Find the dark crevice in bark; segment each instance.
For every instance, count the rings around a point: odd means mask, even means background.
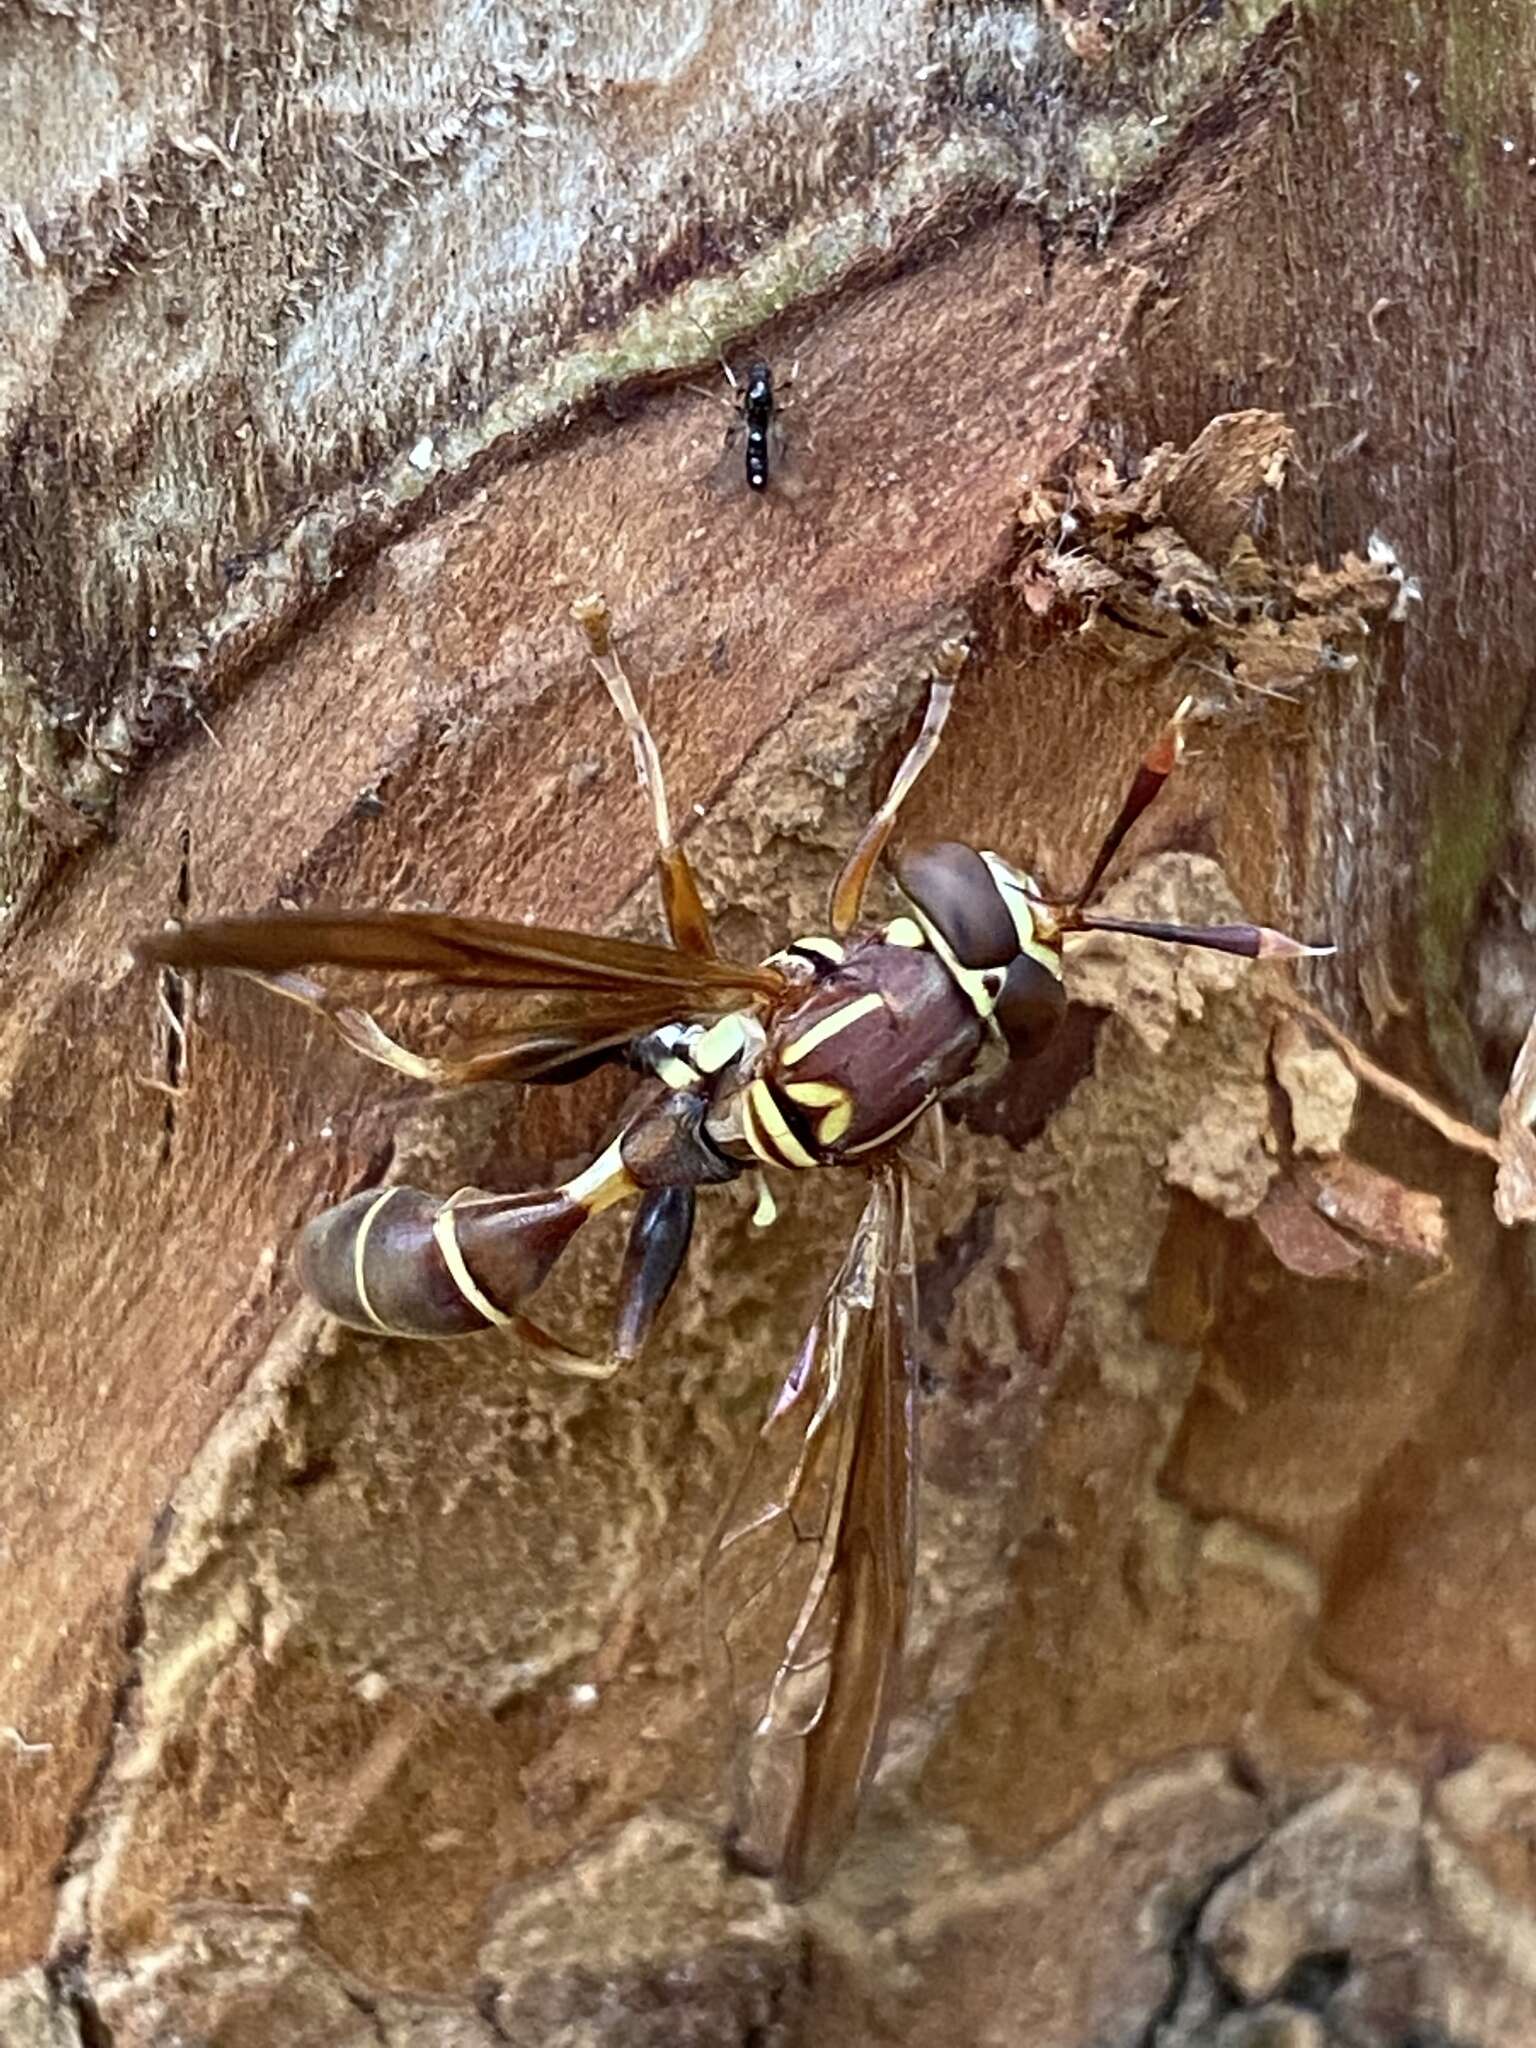
[[[1041,274],[1042,293],[1047,297],[1050,293],[1057,254],[1063,237],[1063,225],[1058,219],[1042,211],[1036,215]]]
[[[68,1819],[62,1848],[52,1874],[54,1884],[61,1885],[73,1874],[73,1859],[88,1835],[97,1795],[111,1769],[119,1729],[125,1725],[142,1680],[138,1654],[143,1640],[145,1624],[142,1594],[143,1565],[133,1571],[127,1589],[119,1644],[126,1664],[114,1691],[109,1718],[92,1772]],[[63,1946],[43,1960],[43,1973],[55,2003],[72,2017],[84,2048],[113,2048],[114,2032],[98,2010],[89,1981],[90,1938]]]
[[[796,1940],[792,1958],[769,1992],[769,2011],[765,2021],[745,2029],[740,2048],[781,2048],[796,2038],[795,2030],[802,2014],[810,2011],[814,1974],[813,1944],[810,1935],[802,1928]]]
[[[391,1137],[386,1140],[369,1158],[360,1172],[336,1199],[339,1204],[370,1188],[383,1185],[393,1163],[395,1152],[395,1140]]]
[[[159,1162],[163,1169],[171,1165],[177,1121],[177,1108],[187,1068],[187,1021],[189,1009],[186,978],[172,966],[161,971],[160,991],[166,1024],[166,1040],[164,1086],[166,1091]],[[191,828],[185,825],[180,832],[180,857],[175,895],[176,916],[184,918],[191,903]]]
[[[1169,1945],[1171,1972],[1167,1991],[1149,2016],[1146,2025],[1136,2042],[1136,2048],[1163,2048],[1163,2030],[1179,2018],[1180,2010],[1202,1971],[1208,1979],[1213,1997],[1223,2013],[1239,2009],[1242,2002],[1211,1966],[1199,1937],[1199,1926],[1208,1904],[1225,1882],[1252,1860],[1260,1845],[1256,1844],[1215,1867],[1205,1885],[1191,1899],[1174,1930]]]
[[[44,1977],[55,2006],[72,2019],[83,2048],[114,2048],[115,2032],[99,2011],[88,1978],[89,1950],[85,1945],[60,1951],[43,1965]]]
[[[980,1201],[955,1229],[940,1236],[931,1258],[918,1262],[917,1287],[923,1335],[935,1344],[944,1340],[958,1290],[972,1271],[985,1257],[994,1238],[999,1203],[995,1198]]]
[[[1227,1772],[1231,1783],[1238,1789],[1259,1802],[1267,1801],[1268,1789],[1259,1766],[1252,1756],[1243,1751],[1235,1750],[1228,1753],[1226,1760]]]
[[[503,2027],[496,2009],[498,2000],[504,1988],[503,1981],[495,1978],[484,1978],[476,1985],[473,2000],[474,2010],[487,2027],[492,2038],[499,2043],[508,2043],[513,2039]]]
[[[376,2001],[364,1993],[344,1983],[341,1987],[344,1996],[352,2007],[369,2021],[374,2037],[379,2043],[381,2048],[388,2048],[388,2037],[384,2023],[379,2013]]]
[[[143,1677],[137,1656],[143,1640],[145,1623],[142,1595],[143,1564],[134,1569],[127,1586],[119,1645],[125,1664],[114,1690],[108,1722],[93,1770],[69,1817],[61,1851],[53,1873],[54,1883],[62,1883],[71,1873],[71,1859],[87,1834],[95,1799],[111,1766],[118,1730],[125,1725]]]
[[[1017,1150],[1022,1150],[1039,1137],[1082,1080],[1092,1073],[1099,1031],[1108,1013],[1080,1004],[1071,1004],[1054,1039],[1036,1059],[1012,1062],[997,1076],[973,1092],[957,1091],[953,1101],[954,1121],[971,1132],[1002,1137]]]
[[[1292,1964],[1275,1994],[1277,2000],[1321,2014],[1349,1976],[1352,1965],[1351,1953],[1346,1949],[1331,1949],[1310,1952],[1302,1955]]]

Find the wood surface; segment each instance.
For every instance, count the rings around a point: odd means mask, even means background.
[[[1444,1259],[1414,1256],[1377,1183],[1347,1259],[1302,1216],[1274,1050],[1277,971],[1103,949],[1080,963],[1060,1060],[965,1103],[919,1221],[927,1345],[920,1597],[904,1708],[856,1849],[825,1895],[794,1914],[720,1860],[727,1755],[698,1654],[697,1563],[743,1447],[830,1274],[860,1186],[787,1184],[770,1233],[733,1190],[710,1200],[686,1287],[639,1368],[596,1390],[545,1378],[496,1342],[390,1346],[339,1334],[296,1296],[289,1252],[305,1217],[381,1173],[431,1187],[533,1185],[578,1163],[603,1134],[612,1091],[422,1097],[237,985],[197,990],[179,1038],[125,947],[165,917],[301,902],[438,907],[654,934],[647,823],[620,732],[567,615],[585,590],[606,594],[726,946],[749,957],[820,921],[830,881],[910,733],[933,650],[958,630],[975,648],[945,744],[903,828],[994,846],[1063,885],[1083,871],[1139,751],[1185,689],[1201,698],[1191,760],[1119,869],[1122,911],[1258,917],[1340,942],[1296,983],[1379,1059],[1487,1129],[1533,1008],[1531,747],[1536,26],[1517,6],[817,8],[496,9],[80,4],[0,21],[0,911],[7,935],[0,1023],[0,2042],[66,2044],[861,2042],[1510,2044],[1536,2039],[1530,1248],[1493,1220],[1489,1163],[1366,1097],[1349,1154],[1440,1204]],[[720,491],[719,349],[793,365],[793,492]],[[562,1273],[551,1316],[599,1317],[618,1248],[595,1228]],[[1162,495],[1117,496],[1163,445],[1183,455]]]

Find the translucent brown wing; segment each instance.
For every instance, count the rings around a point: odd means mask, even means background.
[[[686,1020],[700,1013],[685,1011],[677,1000],[664,1004],[654,998],[595,996],[578,1001],[517,997],[518,1013],[496,1030],[456,1042],[448,1052],[418,1052],[392,1036],[369,1010],[338,1002],[333,994],[297,972],[270,975],[241,969],[245,977],[314,1011],[356,1052],[411,1077],[438,1086],[458,1086],[493,1080],[570,1081],[663,1022]]]
[[[723,1668],[742,1745],[737,1850],[752,1867],[775,1873],[791,1897],[809,1892],[827,1875],[853,1827],[861,1797],[882,1754],[892,1711],[910,1600],[914,1558],[915,1454],[914,1271],[906,1176],[895,1166],[878,1177],[844,1260],[801,1352],[775,1400],[715,1540],[705,1570],[705,1625]]]
[[[345,914],[314,912],[221,919],[172,928],[139,941],[134,951],[142,961],[179,967],[220,967],[272,974],[319,965],[411,976],[417,984],[545,991],[554,989],[665,994],[674,1004],[679,993],[694,997],[712,1014],[782,991],[784,979],[772,968],[751,967],[662,946],[584,934],[558,928],[433,913],[388,911]]]
[[[732,963],[674,949],[535,926],[426,913],[388,912],[341,915],[316,912],[218,920],[172,928],[142,940],[134,951],[146,964],[238,971],[323,1016],[353,1050],[411,1076],[446,1086],[489,1079],[565,1079],[665,1022],[708,1022],[731,1010],[771,1001],[786,985],[776,970]],[[396,990],[482,990],[503,998],[504,1026],[447,1054],[421,1054],[397,1042],[371,1015],[297,970],[313,965],[371,978],[390,977]]]

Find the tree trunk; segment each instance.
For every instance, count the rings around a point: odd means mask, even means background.
[[[1518,7],[1007,8],[402,10],[57,3],[0,23],[0,429],[5,442],[0,699],[5,1474],[0,1602],[0,2041],[9,2044],[542,2043],[1519,2044],[1536,2040],[1534,1411],[1527,1242],[1494,1222],[1490,1162],[1368,1089],[1348,1134],[1348,1061],[1287,1003],[1297,989],[1390,1068],[1486,1128],[1532,1009],[1536,767],[1529,740],[1536,26]],[[700,1654],[696,1573],[732,1475],[838,1260],[859,1177],[785,1177],[776,1227],[754,1230],[746,1184],[709,1195],[685,1283],[640,1365],[600,1387],[550,1377],[499,1336],[413,1347],[343,1333],[298,1295],[291,1247],[305,1217],[381,1177],[436,1189],[547,1186],[603,1142],[612,1088],[422,1094],[240,983],[158,989],[124,949],[168,916],[299,904],[423,905],[654,936],[646,809],[568,608],[604,592],[727,953],[751,960],[824,923],[827,888],[911,732],[933,651],[958,632],[973,648],[948,733],[901,830],[999,848],[1064,892],[1083,874],[1140,752],[1187,693],[1194,755],[1116,869],[1121,914],[1260,918],[1340,945],[1300,970],[1099,940],[1070,964],[1075,1010],[1055,1056],[964,1096],[920,1215],[925,1455],[917,1600],[900,1714],[854,1845],[823,1893],[795,1908],[721,1858],[730,1749]],[[722,461],[717,350],[791,371],[790,457],[760,497]],[[548,1319],[597,1332],[621,1240],[594,1225],[551,1285]]]

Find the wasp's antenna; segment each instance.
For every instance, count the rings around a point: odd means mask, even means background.
[[[1125,798],[1083,885],[1069,906],[1052,914],[1058,932],[1102,931],[1149,938],[1156,941],[1189,945],[1249,958],[1295,958],[1328,956],[1337,951],[1333,945],[1312,945],[1269,927],[1247,924],[1196,926],[1092,916],[1084,911],[1129,831],[1154,801],[1183,756],[1184,724],[1195,700],[1186,695],[1141,760]]]
[[[1102,845],[1085,882],[1073,901],[1071,911],[1076,911],[1092,897],[1125,837],[1159,793],[1181,759],[1184,741],[1182,725],[1193,705],[1193,698],[1186,695],[1142,759],[1119,812]]]
[[[1199,926],[1088,916],[1074,910],[1061,920],[1061,929],[1067,932],[1106,932],[1138,936],[1166,943],[1179,943],[1251,958],[1294,958],[1331,956],[1338,949],[1332,944],[1312,945],[1272,928],[1248,924]]]
[[[683,315],[698,330],[718,364],[732,393],[732,399],[728,401],[721,399],[718,394],[690,384],[686,388],[717,403],[724,405],[728,411],[736,412],[739,408],[741,386],[726,357],[708,328],[690,312]]]

